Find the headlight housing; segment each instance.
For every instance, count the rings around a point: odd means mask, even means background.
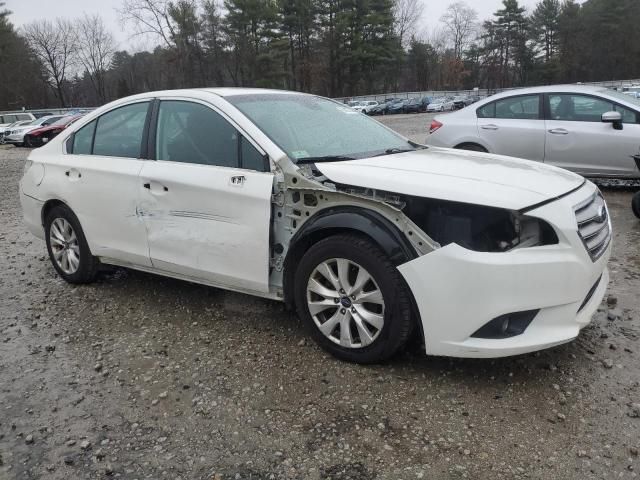
[[[428,235],[442,246],[454,243],[470,250],[482,252],[504,252],[512,249],[554,244],[558,243],[558,238],[552,227],[541,219],[520,214],[516,211],[470,204],[413,197],[408,197],[403,212]]]

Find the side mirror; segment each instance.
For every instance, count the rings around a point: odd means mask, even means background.
[[[622,121],[622,116],[620,112],[614,111],[610,111],[602,114],[601,119],[602,123],[611,123],[614,129],[618,130],[622,130],[623,126]]]

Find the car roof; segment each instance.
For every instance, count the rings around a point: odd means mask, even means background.
[[[486,98],[492,100],[500,98],[516,95],[546,93],[552,92],[557,93],[593,93],[606,91],[606,87],[572,84],[565,84],[561,85],[554,85],[531,87],[510,89],[500,93],[492,95]]]

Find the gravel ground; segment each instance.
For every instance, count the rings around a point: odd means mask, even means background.
[[[45,255],[45,244],[31,237],[22,225],[16,186],[28,151],[0,146],[0,412],[0,480],[9,479],[321,479],[561,479],[635,478],[640,444],[640,253],[640,222],[631,215],[629,189],[605,190],[616,232],[608,299],[576,341],[544,352],[500,360],[460,360],[425,357],[417,343],[387,365],[362,367],[336,361],[308,341],[298,321],[278,303],[122,269],[105,272],[94,285],[70,287],[58,278]],[[419,140],[428,120],[426,114],[384,118],[392,126]]]

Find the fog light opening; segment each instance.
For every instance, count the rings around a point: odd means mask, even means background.
[[[475,338],[492,339],[502,339],[514,337],[523,333],[538,313],[539,309],[520,312],[515,312],[499,316],[491,320],[475,332],[471,337]]]

